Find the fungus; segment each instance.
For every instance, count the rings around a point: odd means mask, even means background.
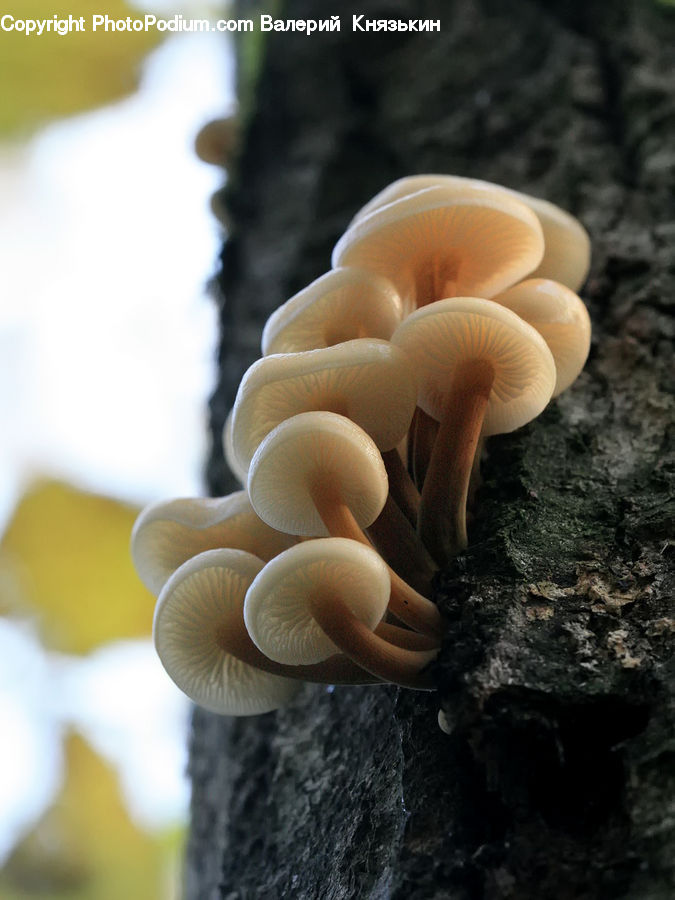
[[[408,352],[418,372],[420,391],[417,404],[440,423],[422,492],[418,529],[423,543],[439,564],[467,546],[466,521],[466,501],[470,477],[479,437],[514,430],[538,415],[549,401],[555,382],[555,367],[550,351],[540,334],[511,311],[493,301],[474,298],[457,298],[444,300],[418,310],[405,320],[391,339]]]
[[[349,538],[371,546],[362,529],[370,525],[381,512],[388,494],[387,476],[376,445],[362,429],[345,417],[329,412],[312,412],[297,415],[285,421],[270,432],[257,449],[249,468],[248,491],[255,511],[273,527],[295,535],[314,536],[327,535]],[[395,616],[425,634],[437,635],[441,632],[442,620],[436,606],[414,590],[390,568],[391,590],[390,607]]]
[[[392,285],[383,278],[368,272],[352,268],[339,268],[326,273],[289,299],[270,316],[263,330],[262,341],[262,355],[303,351],[328,347],[351,339],[367,337],[389,339],[401,318],[401,302]]]
[[[270,711],[291,700],[304,681],[333,684],[372,684],[381,681],[335,650],[313,665],[285,665],[270,659],[253,643],[244,623],[244,603],[246,592],[256,576],[264,567],[264,562],[246,551],[219,549],[203,552],[189,560],[173,573],[161,591],[155,612],[153,634],[156,650],[166,671],[179,688],[198,705],[215,712],[232,715],[248,715]],[[387,634],[405,646],[409,639],[401,630],[388,626]]]
[[[240,464],[235,454],[232,439],[232,428],[233,410],[231,409],[227,415],[223,429],[222,440],[223,449],[225,460],[230,470],[236,479],[244,486],[247,480],[247,469]]]
[[[388,341],[362,338],[344,342],[328,348],[265,357],[252,365],[241,382],[234,405],[232,427],[232,447],[236,463],[242,469],[247,469],[254,451],[264,436],[284,419],[301,412],[324,410],[344,415],[356,422],[372,437],[382,452],[393,497],[415,519],[419,499],[415,488],[395,448],[407,432],[415,406],[416,386],[414,376],[407,357]]]
[[[539,332],[546,342],[553,356],[557,374],[553,397],[557,396],[574,382],[583,368],[590,350],[591,330],[590,318],[584,302],[573,292],[562,284],[548,279],[528,279],[495,297],[495,301],[514,312]]]
[[[236,459],[243,468],[248,468],[255,449],[269,432],[284,419],[301,412],[324,410],[347,416],[369,434],[382,451],[393,449],[407,431],[415,406],[416,384],[408,359],[399,349],[386,341],[373,339],[356,339],[327,348],[296,353],[272,355],[259,360],[248,369],[239,387],[233,411],[232,441]]]
[[[544,250],[543,233],[537,217],[525,204],[496,187],[492,191],[467,189],[460,193],[447,186],[434,186],[403,197],[373,211],[350,226],[334,248],[332,262],[334,267],[352,265],[372,271],[389,279],[401,296],[406,313],[439,299],[458,295],[491,296],[501,292],[530,273],[540,263]]]
[[[226,118],[220,118],[207,122],[198,132],[195,138],[195,152],[198,158],[207,163],[225,168],[229,167],[237,147],[239,138],[239,128],[236,116],[231,116]]]
[[[302,682],[263,671],[243,658],[248,655],[244,641],[239,648],[236,639],[236,622],[241,619],[246,590],[265,564],[256,557],[242,550],[209,550],[189,560],[173,573],[162,590],[155,612],[153,627],[153,637],[157,653],[168,674],[181,690],[197,704],[213,712],[238,716],[267,712],[287,703],[300,689]]]
[[[542,227],[545,245],[544,256],[538,266],[529,277],[548,278],[559,282],[577,292],[586,279],[590,264],[590,239],[587,232],[577,219],[556,205],[542,199],[484,181],[457,176],[432,174],[405,177],[394,182],[382,190],[357,212],[349,227],[383,206],[421,190],[436,186],[446,186],[460,194],[469,190],[490,192],[498,191],[522,201],[537,215]]]
[[[246,594],[244,617],[251,638],[267,657],[281,663],[316,663],[329,657],[340,649],[356,663],[379,678],[409,687],[431,689],[432,685],[428,675],[422,671],[436,656],[437,649],[413,650],[401,648],[377,635],[373,631],[386,612],[389,593],[388,569],[373,549],[351,540],[329,538],[303,542],[271,561],[256,577]]]
[[[203,551],[226,547],[251,552],[265,561],[292,545],[293,540],[289,535],[276,531],[257,516],[244,490],[221,498],[182,498],[150,504],[140,513],[133,527],[131,541],[131,554],[136,569],[143,582],[156,597],[171,574],[185,561]]]

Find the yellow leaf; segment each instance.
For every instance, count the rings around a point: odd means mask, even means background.
[[[54,22],[54,15],[61,21],[84,16],[84,31],[61,34],[55,31],[26,35],[25,31],[0,31],[0,83],[5,87],[0,94],[0,136],[29,131],[50,119],[69,115],[99,106],[131,93],[137,86],[140,62],[149,50],[160,42],[163,34],[153,29],[146,31],[92,31],[92,14],[97,13],[108,14],[111,20],[142,19],[143,13],[130,7],[122,0],[108,0],[101,9],[92,6],[89,0],[21,0],[2,10],[3,15],[13,16],[14,22],[33,19]],[[7,18],[5,27],[12,23]]]
[[[155,900],[166,896],[171,866],[175,862],[178,841],[169,841],[144,833],[131,822],[121,798],[115,774],[81,737],[70,733],[65,742],[65,781],[54,803],[24,840],[16,847],[5,865],[0,882],[0,900],[38,896],[66,900],[119,900],[123,898],[139,898]]]
[[[129,548],[130,532],[139,509],[109,498],[87,493],[61,482],[45,480],[35,483],[21,499],[0,544],[0,588],[11,586],[10,597],[0,601],[0,610],[35,614],[46,646],[69,653],[84,653],[108,641],[151,634],[154,599],[140,582],[131,563]]]

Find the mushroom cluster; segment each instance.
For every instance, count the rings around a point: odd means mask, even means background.
[[[427,667],[438,652],[444,622],[428,596],[435,569],[467,547],[466,504],[475,492],[483,439],[514,430],[535,418],[581,371],[590,347],[590,321],[577,292],[589,270],[589,238],[579,222],[552,204],[485,182],[440,174],[403,178],[383,190],[358,212],[333,251],[332,269],[275,310],[263,329],[262,356],[244,375],[222,437],[227,461],[247,489],[220,499],[175,500],[150,506],[138,518],[132,537],[132,555],[141,578],[158,598],[154,624],[156,650],[169,675],[196,703],[222,714],[243,715],[272,710],[291,698],[303,681],[336,684],[396,684],[423,690],[432,687]]]

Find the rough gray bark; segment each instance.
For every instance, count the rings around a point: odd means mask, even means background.
[[[235,229],[223,255],[221,380],[212,402],[214,449],[209,472],[215,494],[234,489],[220,454],[218,435],[244,369],[257,357],[261,323],[278,304],[328,268],[330,249],[355,210],[386,183],[404,174],[438,171],[481,177],[548,198],[579,215],[593,236],[594,261],[585,296],[595,325],[591,359],[577,383],[529,427],[490,442],[469,552],[441,574],[434,594],[451,624],[436,671],[438,694],[417,694],[390,688],[349,689],[308,686],[288,710],[249,720],[225,719],[196,711],[191,739],[192,827],[187,857],[187,895],[191,898],[542,898],[661,900],[675,896],[675,675],[673,671],[673,360],[675,105],[675,15],[656,0],[485,0],[361,2],[328,9],[318,0],[285,0],[282,16],[319,18],[341,12],[341,34],[270,34],[239,166],[227,197]],[[353,34],[351,12],[374,18],[441,18],[441,34]],[[440,707],[455,730],[448,736],[436,724]]]

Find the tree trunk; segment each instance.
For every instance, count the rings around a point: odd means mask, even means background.
[[[675,613],[672,606],[673,512],[673,326],[675,211],[675,10],[668,0],[391,0],[385,10],[374,0],[328,8],[319,0],[284,0],[278,18],[325,18],[341,13],[340,33],[268,32],[238,166],[227,193],[233,231],[223,253],[221,379],[211,403],[214,446],[209,472],[211,490],[219,495],[236,487],[225,468],[218,438],[244,369],[259,356],[260,329],[271,310],[330,267],[330,250],[354,212],[385,184],[407,173],[446,172],[488,179],[549,199],[579,216],[592,235],[594,266],[584,292],[595,327],[590,361],[578,381],[527,428],[490,440],[468,551],[440,574],[434,596],[451,623],[435,672],[438,693],[419,694],[390,687],[336,688],[308,685],[288,709],[252,719],[225,719],[196,710],[191,738],[192,822],[186,873],[188,898],[453,898],[615,898],[657,900],[675,897],[675,676],[672,658]],[[440,33],[352,32],[352,13],[371,19],[441,19]],[[438,728],[439,708],[449,735]]]

